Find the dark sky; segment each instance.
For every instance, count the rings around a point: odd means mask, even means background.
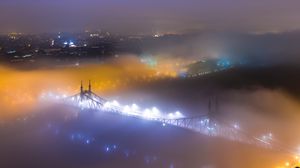
[[[112,31],[123,33],[140,33],[163,32],[183,32],[201,30],[236,31],[251,32],[288,31],[300,28],[300,0],[221,0],[140,0],[0,0],[0,32],[4,33],[12,31],[31,32],[78,31],[87,28],[91,29],[102,28]]]

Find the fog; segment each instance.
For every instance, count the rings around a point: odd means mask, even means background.
[[[171,60],[175,58],[201,60],[217,58],[226,58],[230,59],[234,62],[241,62],[246,63],[250,66],[271,65],[278,64],[276,65],[289,64],[300,64],[299,56],[300,54],[300,50],[297,45],[300,41],[300,31],[276,32],[253,32],[249,33],[221,31],[202,31],[193,33],[178,35],[169,35],[159,40],[155,40],[148,42],[144,42],[143,48],[143,52],[147,53],[152,53],[153,56],[170,58]]]
[[[62,168],[94,168],[98,167],[113,168],[122,167],[135,168],[251,168],[294,167],[300,163],[300,139],[298,135],[300,114],[300,47],[300,19],[299,0],[254,0],[250,1],[232,0],[215,1],[209,0],[154,0],[148,1],[134,0],[0,0],[0,34],[15,32],[20,33],[20,38],[9,38],[3,35],[0,44],[1,55],[0,75],[0,167],[7,168],[21,167]],[[79,104],[68,104],[61,97],[67,98],[80,92],[80,83],[86,90],[90,79],[93,93],[113,102],[119,102],[120,111],[112,111],[84,109],[81,105],[87,103],[81,99],[83,94],[93,95],[88,91],[82,91]],[[46,44],[51,41],[54,51],[58,42],[47,38],[59,32],[62,36],[66,32],[77,36],[74,41],[84,41],[86,47],[66,48],[48,55]],[[172,125],[165,120],[161,121],[156,118],[149,118],[146,109],[157,109],[160,119],[174,113],[181,115],[188,124],[178,124],[181,120],[173,119],[173,114],[169,119],[178,123]],[[105,38],[82,39],[87,35],[74,32],[96,32],[106,33]],[[122,108],[134,105],[142,109],[138,116],[131,115]],[[189,75],[189,65],[206,65],[203,71]],[[96,51],[103,51],[101,56],[83,56],[90,52],[95,54],[90,41],[98,46]],[[21,57],[18,50],[31,53],[36,53]],[[206,116],[196,121],[190,119],[199,116]],[[16,51],[16,55],[9,54],[10,48]],[[217,62],[226,60],[225,67]],[[34,39],[42,43],[34,46]],[[111,51],[112,55],[102,55]],[[210,67],[212,61],[216,66]],[[61,56],[62,52],[69,55]],[[129,54],[119,53],[125,51]]]
[[[298,152],[298,144],[299,140],[294,130],[299,129],[299,113],[300,105],[296,87],[289,85],[288,79],[285,74],[292,76],[297,73],[297,68],[283,71],[275,66],[252,69],[236,68],[223,71],[197,78],[184,79],[167,77],[158,78],[153,76],[156,71],[140,63],[136,57],[128,56],[123,59],[110,61],[104,64],[84,65],[80,67],[62,67],[49,69],[19,70],[1,66],[1,83],[1,138],[2,151],[0,154],[3,159],[0,163],[6,167],[24,165],[28,167],[37,166],[73,167],[98,166],[115,167],[121,164],[126,166],[153,167],[201,167],[272,167],[283,164],[288,160],[293,159],[293,155]],[[110,100],[115,99],[124,104],[136,103],[142,107],[157,107],[163,111],[172,111],[179,110],[187,116],[194,116],[208,113],[208,99],[213,96],[218,98],[218,109],[213,115],[215,119],[221,122],[232,123],[237,122],[243,131],[250,136],[258,136],[271,131],[277,144],[271,149],[265,148],[241,142],[230,141],[219,137],[210,137],[188,130],[169,126],[165,129],[160,124],[96,112],[88,112],[82,113],[79,109],[54,105],[49,106],[39,100],[41,93],[49,91],[71,95],[79,92],[80,81],[84,80],[85,87],[90,78],[92,82],[94,92]],[[93,141],[90,145],[83,145],[81,138],[70,140],[70,135],[75,132],[79,132]],[[105,150],[105,145],[112,145],[118,143],[118,150],[107,156]],[[128,159],[125,151],[129,150],[131,155]],[[32,162],[32,158],[38,158],[39,162]],[[30,155],[25,154],[30,150]],[[10,144],[16,146],[11,148]],[[276,72],[286,72],[281,74]],[[295,76],[294,81],[298,81]],[[15,158],[19,162],[14,162]],[[272,74],[272,78],[268,78]]]
[[[5,66],[0,66],[0,72],[1,76],[0,83],[0,94],[2,95],[0,99],[1,111],[1,116],[12,116],[21,112],[29,111],[36,106],[42,93],[49,92],[71,95],[76,94],[80,88],[80,82],[83,81],[86,86],[88,85],[88,80],[91,80],[93,85],[93,90],[96,92],[100,92],[105,95],[111,92],[116,92],[121,88],[129,87],[133,81],[141,81],[154,74],[153,70],[140,63],[136,57],[127,55],[117,60],[108,61],[106,64],[89,64],[78,67],[62,67],[47,69],[24,70],[20,70]],[[129,61],[131,65],[127,65]]]

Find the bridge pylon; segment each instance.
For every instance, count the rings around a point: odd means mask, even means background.
[[[86,95],[91,96],[93,94],[92,89],[91,80],[89,80],[89,83],[88,88],[86,91],[84,88],[83,83],[81,80],[80,93],[81,98],[85,96]]]
[[[88,88],[89,88],[88,90],[91,94],[92,90],[91,85],[91,80],[89,80],[89,84]]]
[[[82,95],[83,91],[83,84],[81,80],[80,92]]]

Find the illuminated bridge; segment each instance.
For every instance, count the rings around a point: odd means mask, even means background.
[[[82,110],[87,109],[100,111],[104,112],[115,113],[141,119],[152,120],[158,122],[162,122],[163,126],[167,125],[172,125],[180,127],[192,129],[197,127],[201,128],[200,125],[207,127],[210,127],[210,122],[206,115],[199,116],[193,117],[185,117],[178,111],[174,113],[164,114],[159,111],[156,107],[149,109],[142,110],[135,104],[128,106],[124,106],[120,105],[117,101],[109,101],[103,98],[92,92],[91,85],[89,81],[88,90],[84,90],[82,83],[81,82],[80,93],[69,97],[64,97],[64,102],[71,105],[76,106],[82,109]],[[211,134],[213,134],[215,128],[211,127]],[[199,126],[195,126],[199,124]]]
[[[270,149],[278,151],[283,151],[295,155],[295,149],[282,145],[283,143],[276,140],[271,132],[263,133],[258,135],[254,135],[241,128],[238,122],[230,123],[222,120],[212,115],[217,109],[218,104],[210,99],[208,109],[208,114],[206,115],[191,116],[187,117],[178,111],[171,113],[166,113],[162,112],[157,108],[155,107],[144,109],[135,104],[129,105],[122,105],[115,100],[111,101],[105,99],[93,93],[91,84],[89,80],[89,85],[87,90],[85,90],[81,82],[80,92],[77,94],[69,97],[66,95],[58,95],[51,93],[43,94],[41,98],[45,100],[53,100],[56,102],[62,102],[65,104],[80,108],[82,110],[91,110],[104,113],[118,114],[119,115],[145,120],[158,123],[162,125],[162,127],[169,126],[174,126],[190,130],[199,133],[203,135],[221,138],[242,143]]]
[[[105,113],[112,113],[120,115],[125,116],[146,120],[159,123],[164,127],[169,125],[182,128],[187,129],[209,136],[224,138],[233,141],[237,141],[243,143],[252,144],[269,148],[273,148],[274,146],[272,135],[271,133],[265,133],[258,136],[253,136],[241,129],[237,123],[231,123],[221,122],[214,117],[210,115],[203,115],[188,117],[184,116],[181,112],[177,111],[172,113],[165,113],[161,112],[158,108],[154,107],[145,109],[141,109],[138,105],[134,104],[130,105],[122,105],[116,101],[109,101],[92,92],[92,88],[90,80],[89,82],[88,89],[84,89],[81,81],[80,93],[69,97],[65,95],[61,96],[51,94],[47,96],[60,102],[63,101],[64,104],[66,104],[77,107],[83,110],[92,110]],[[211,102],[210,100],[208,112],[212,111]],[[43,98],[47,97],[45,95],[44,94]]]
[[[80,92],[78,94],[71,96],[63,95],[59,95],[51,93],[45,93],[41,95],[42,99],[61,103],[73,106],[79,108],[83,111],[88,110],[96,111],[100,113],[108,113],[120,115],[158,123],[163,127],[172,126],[190,130],[199,133],[203,135],[226,139],[228,140],[256,146],[287,153],[293,155],[293,156],[298,155],[297,149],[284,145],[285,143],[280,142],[275,138],[271,132],[263,133],[254,135],[241,127],[237,122],[232,123],[224,121],[211,114],[216,113],[218,104],[214,99],[209,99],[208,110],[207,115],[191,116],[187,117],[178,111],[171,113],[166,113],[162,112],[157,108],[155,107],[143,109],[136,104],[128,105],[122,105],[115,100],[111,101],[105,99],[93,93],[91,84],[89,80],[89,85],[87,90],[85,90],[81,82]]]

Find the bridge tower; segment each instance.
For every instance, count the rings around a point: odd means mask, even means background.
[[[83,94],[83,84],[81,80],[81,82],[80,93]]]
[[[208,114],[209,118],[215,118],[218,112],[218,105],[219,107],[218,97],[216,96],[212,96],[209,98],[208,107]]]
[[[82,98],[88,95],[89,96],[91,96],[93,94],[92,89],[91,80],[89,80],[89,82],[88,89],[85,89],[83,85],[83,81],[81,81],[80,91],[80,95]]]
[[[90,90],[88,90],[90,94],[92,92],[91,88],[92,90],[91,85],[91,80],[89,80],[89,87],[88,85],[89,89]]]

